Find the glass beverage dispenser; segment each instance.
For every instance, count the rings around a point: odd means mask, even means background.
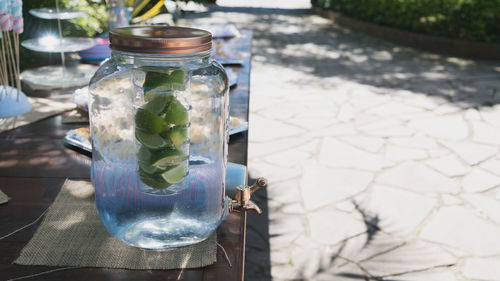
[[[228,207],[224,195],[224,188],[228,135],[227,131],[229,106],[227,77],[222,66],[209,57],[212,41],[211,33],[201,30],[177,27],[142,26],[113,29],[110,34],[111,59],[102,65],[91,80],[89,109],[93,148],[92,170],[91,175],[96,195],[96,202],[100,219],[111,234],[129,245],[146,249],[162,250],[190,245],[207,239],[225,217]]]

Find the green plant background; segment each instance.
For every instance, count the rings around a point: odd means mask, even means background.
[[[314,6],[334,10],[355,18],[379,24],[427,34],[477,41],[500,43],[500,0],[311,0]]]

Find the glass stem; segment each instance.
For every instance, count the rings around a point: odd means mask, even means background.
[[[59,6],[59,2],[60,1],[56,0],[56,4],[57,22],[58,26],[59,40],[60,47],[62,50],[62,44],[63,42],[62,37],[62,32],[60,15]],[[64,69],[65,67],[65,58],[64,53],[65,52],[61,51],[61,61],[63,68]],[[64,76],[64,71],[63,69],[63,74]]]

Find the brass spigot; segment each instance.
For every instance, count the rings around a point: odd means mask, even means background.
[[[258,178],[254,184],[250,186],[242,185],[236,187],[236,195],[234,200],[231,200],[231,203],[229,205],[229,211],[239,211],[239,212],[252,210],[261,215],[262,211],[254,202],[250,200],[251,198],[251,194],[263,187],[267,186],[267,180],[264,178]]]

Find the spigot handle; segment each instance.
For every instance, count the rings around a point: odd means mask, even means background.
[[[247,186],[243,185],[236,187],[236,195],[235,200],[231,200],[229,208],[230,211],[247,211],[251,210],[256,212],[260,215],[262,213],[261,209],[251,200],[251,194],[261,188],[267,186],[267,180],[264,178],[258,178],[255,183],[251,186]]]
[[[259,189],[263,187],[267,186],[267,180],[265,178],[261,177],[260,178],[256,178],[258,179],[254,182],[254,184],[249,187],[250,189],[250,193],[252,194]]]

